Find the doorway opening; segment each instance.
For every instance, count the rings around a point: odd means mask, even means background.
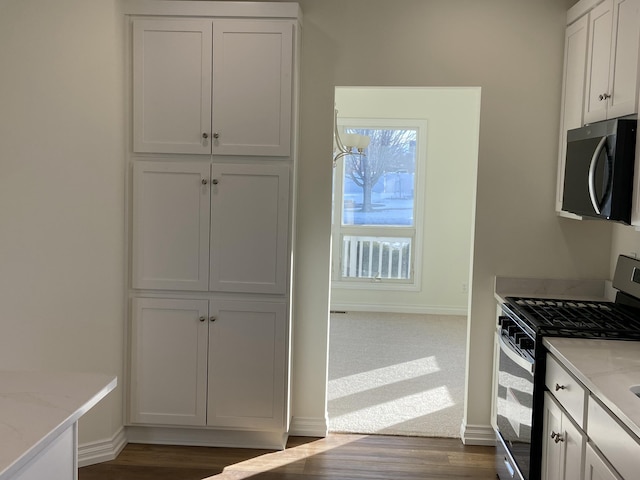
[[[459,437],[464,411],[467,318],[469,302],[479,134],[480,88],[468,87],[335,87],[338,134],[367,135],[370,141],[363,155],[346,155],[334,167],[331,306],[329,349],[329,375],[327,388],[329,432]]]

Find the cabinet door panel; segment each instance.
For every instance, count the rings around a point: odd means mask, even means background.
[[[612,0],[608,0],[599,5],[590,12],[590,26],[588,60],[584,118],[585,123],[606,119],[607,99],[600,99],[600,95],[609,94],[609,71],[611,47],[613,5]]]
[[[208,426],[243,427],[258,429],[282,428],[284,420],[286,365],[286,304],[259,302],[220,301],[214,303],[212,315],[217,319],[209,325],[209,373],[207,422]]]
[[[587,480],[625,480],[619,476],[597,452],[593,449],[592,445],[587,442],[585,460],[585,474],[584,478]]]
[[[578,128],[583,125],[583,118],[585,83],[587,59],[588,24],[588,15],[585,15],[568,27],[566,31],[565,41],[564,73],[562,94],[563,98],[559,153],[557,194],[556,201],[556,211],[562,211],[564,180],[564,173],[566,150],[566,134],[569,129]]]
[[[133,169],[133,287],[144,289],[197,290],[206,291],[208,287],[210,187],[208,183],[210,166],[206,164],[188,163],[136,162]]]
[[[615,35],[612,47],[611,60],[612,65],[609,82],[612,97],[609,104],[608,119],[637,112],[638,94],[637,80],[638,76],[638,55],[640,40],[640,17],[639,13],[640,1],[636,0],[616,0],[616,6],[614,10],[614,27]]]
[[[545,392],[543,424],[543,451],[542,480],[562,480],[563,465],[565,457],[564,443],[555,443],[550,435],[563,434],[562,425],[562,412],[560,408],[549,393]]]
[[[210,139],[205,140],[202,133],[211,134],[211,105],[212,29],[211,20],[135,20],[133,26],[133,128],[134,152],[145,152],[207,154],[211,152]]]
[[[211,211],[211,245],[210,290],[261,293],[286,293],[288,234],[289,169],[285,166],[249,165],[213,165],[212,170]]]
[[[293,45],[293,25],[289,22],[258,20],[228,20],[214,20],[213,27],[214,75],[213,90],[213,129],[218,137],[214,142],[213,154],[288,156],[290,152],[290,145]]]
[[[133,316],[131,330],[132,345],[131,354],[131,422],[142,423],[174,425],[205,425],[206,414],[207,356],[208,300],[137,298],[133,300]]]

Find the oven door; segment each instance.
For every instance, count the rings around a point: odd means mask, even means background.
[[[498,475],[501,480],[514,479],[528,480],[529,476],[533,414],[532,413],[534,384],[533,374],[534,368],[534,360],[522,352],[505,336],[497,332],[496,339],[499,352],[496,411],[496,423],[498,434],[498,452],[497,465]]]

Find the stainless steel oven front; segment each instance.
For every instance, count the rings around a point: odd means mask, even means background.
[[[497,446],[496,466],[498,475],[501,480],[515,479],[526,480],[530,479],[534,396],[535,343],[533,338],[505,317],[496,331],[496,339],[498,355],[496,412]]]

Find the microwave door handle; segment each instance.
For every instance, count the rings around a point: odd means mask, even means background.
[[[595,185],[595,171],[597,164],[598,159],[600,155],[606,144],[607,137],[603,136],[599,142],[594,152],[590,163],[588,177],[588,186],[590,198],[593,207],[595,211],[598,215],[601,214],[601,210],[599,206],[599,202],[596,196]]]

